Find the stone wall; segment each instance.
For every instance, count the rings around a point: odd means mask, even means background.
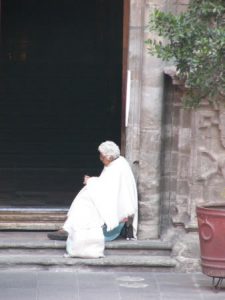
[[[139,239],[159,238],[160,194],[160,163],[161,141],[162,105],[163,83],[163,70],[164,64],[158,59],[149,55],[146,47],[144,41],[151,35],[148,31],[147,25],[150,12],[157,6],[165,10],[168,1],[130,0],[130,7],[129,49],[128,69],[131,71],[131,106],[128,125],[126,133],[127,134],[126,143],[126,156],[133,166],[137,175],[138,188],[139,194],[139,226],[138,235]]]
[[[225,110],[224,106],[213,106],[206,102],[202,103],[197,109],[184,109],[181,103],[181,98],[183,94],[183,87],[176,82],[171,80],[170,76],[166,76],[164,104],[163,141],[163,147],[161,163],[162,167],[162,176],[161,219],[161,236],[165,239],[169,239],[174,241],[174,245],[173,253],[180,263],[180,269],[199,269],[199,244],[197,228],[196,206],[200,205],[219,204],[224,204],[225,194],[224,186],[225,172]]]
[[[196,110],[187,110],[182,107],[181,100],[183,92],[183,87],[170,72],[166,71],[168,75],[164,75],[165,65],[162,61],[149,55],[144,42],[148,38],[158,38],[153,33],[149,33],[147,26],[150,12],[157,7],[163,10],[178,13],[186,9],[189,0],[130,0],[129,54],[128,59],[128,69],[131,73],[131,102],[128,125],[126,132],[126,156],[132,165],[135,172],[138,184],[139,200],[139,222],[138,239],[149,239],[160,238],[174,242],[173,254],[177,259],[180,270],[200,270],[199,255],[199,244],[197,228],[196,211],[196,205],[216,203],[224,203],[225,195],[224,185],[225,173],[225,160],[224,156],[225,140],[225,107],[212,107],[206,101]]]
[[[148,54],[147,48],[144,41],[150,37],[157,38],[156,35],[148,30],[148,22],[150,13],[156,8],[166,11],[171,11],[178,13],[186,8],[187,0],[130,0],[129,48],[128,61],[128,69],[131,73],[130,102],[131,100],[128,125],[126,132],[126,156],[132,165],[137,178],[139,195],[139,226],[138,235],[139,239],[150,239],[160,237],[161,199],[162,188],[161,171],[162,126],[163,100],[163,71],[165,64],[159,59]]]
[[[173,192],[176,192],[176,196],[171,200],[171,216],[174,224],[183,224],[188,231],[196,227],[195,209],[196,205],[213,203],[217,202],[221,203],[224,202],[224,190],[225,160],[224,150],[225,146],[224,141],[224,108],[212,107],[206,103],[194,111],[186,110],[176,103],[173,103],[172,128],[173,146],[171,155],[174,157],[174,170],[176,173],[172,174],[172,180],[177,183],[173,187]],[[179,101],[180,96],[175,94],[174,101]]]

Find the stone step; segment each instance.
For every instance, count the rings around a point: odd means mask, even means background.
[[[11,268],[39,268],[52,268],[71,267],[79,269],[85,267],[97,268],[102,267],[108,268],[117,267],[122,269],[124,268],[144,268],[154,270],[154,269],[161,270],[170,270],[176,267],[176,262],[174,258],[162,256],[136,255],[108,255],[102,258],[95,259],[73,258],[66,258],[61,255],[20,255],[11,255],[5,254],[0,256],[0,269]]]
[[[125,267],[138,268],[142,267],[150,269],[159,268],[168,270],[176,267],[176,261],[170,256],[172,247],[171,243],[158,240],[147,240],[143,241],[137,240],[133,240],[127,241],[123,239],[110,242],[107,242],[105,246],[105,257],[100,259],[66,258],[62,257],[66,250],[66,242],[49,240],[46,231],[39,232],[23,231],[0,231],[0,268],[4,269],[7,268],[51,268],[72,267],[74,268],[89,267],[93,268],[104,267],[112,268],[110,267],[125,268]]]
[[[43,230],[56,230],[60,228],[65,221],[68,208],[56,208],[52,209],[52,208],[48,209],[44,208],[18,208],[20,209],[12,208],[0,208],[0,230],[38,230],[36,231]]]
[[[105,255],[121,255],[125,253],[131,255],[152,255],[169,256],[171,252],[172,247],[170,243],[160,241],[156,240],[143,241],[135,240],[127,241],[122,239],[110,242],[106,242],[105,249]],[[4,254],[6,251],[11,254],[22,253],[27,254],[36,252],[38,254],[46,254],[51,253],[52,255],[66,252],[65,251],[66,245],[65,241],[40,240],[24,239],[19,240],[17,239],[0,239],[0,254]]]
[[[49,222],[51,221],[39,222],[35,221],[31,222],[21,222],[17,221],[19,222],[1,222],[0,225],[0,230],[28,230],[26,231],[34,230],[38,231],[43,230],[57,230],[62,227],[62,226],[64,222],[59,222],[55,221]]]
[[[0,216],[0,222],[9,223],[15,223],[19,222],[23,223],[34,222],[40,223],[47,222],[64,222],[66,218],[65,214],[63,213],[57,212],[49,214],[50,213],[34,213],[30,212],[29,214],[21,214],[23,213],[18,214],[14,213],[15,214],[9,213],[1,213]]]

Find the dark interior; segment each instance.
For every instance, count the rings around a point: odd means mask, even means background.
[[[98,145],[105,140],[113,140],[120,145],[121,131],[122,44],[123,16],[123,1],[117,0],[2,0],[1,20],[0,87],[0,207],[64,207],[69,205],[78,191],[82,187],[83,175],[99,175],[102,168],[97,149]]]

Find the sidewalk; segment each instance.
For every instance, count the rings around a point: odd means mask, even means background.
[[[107,271],[103,270],[95,271],[87,270],[71,271],[63,270],[47,271],[31,270],[33,271],[19,270],[2,270],[0,273],[0,300],[212,300],[225,300],[225,281],[218,292],[214,292],[211,287],[212,279],[200,273],[185,274],[181,273],[163,273],[142,271],[144,272],[128,271],[124,272],[118,271]]]

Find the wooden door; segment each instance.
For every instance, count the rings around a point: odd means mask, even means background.
[[[0,207],[64,207],[70,204],[74,196],[82,186],[82,178],[84,174],[98,175],[102,167],[98,159],[97,146],[106,139],[110,139],[120,144],[121,136],[121,116],[123,29],[123,0],[67,0],[63,1],[55,0],[2,0],[1,18],[2,34],[1,38],[0,79]]]

